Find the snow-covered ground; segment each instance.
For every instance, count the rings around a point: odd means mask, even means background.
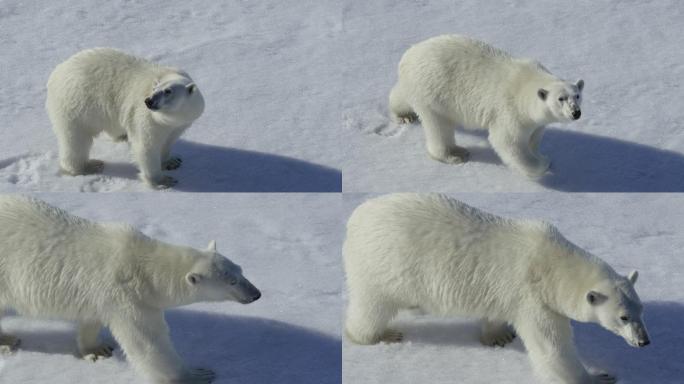
[[[636,268],[641,273],[636,288],[644,304],[644,317],[653,343],[644,349],[631,348],[622,339],[595,325],[575,324],[575,337],[580,354],[590,366],[616,374],[623,384],[662,383],[673,384],[682,382],[684,375],[682,344],[684,337],[681,326],[684,322],[684,292],[681,288],[684,278],[684,231],[684,196],[677,194],[453,194],[455,198],[495,214],[511,217],[544,219],[557,226],[567,238],[611,264],[616,271],[625,274]],[[343,341],[343,382],[356,384],[467,383],[509,383],[513,384],[534,382],[530,365],[520,340],[503,348],[483,347],[478,340],[478,327],[475,320],[459,319],[440,319],[430,316],[402,312],[392,327],[404,332],[405,340],[402,344],[359,346]],[[368,196],[344,194],[344,212],[347,217]]]
[[[151,236],[172,243],[205,248],[210,239],[216,239],[219,252],[242,266],[244,273],[263,293],[261,300],[248,305],[227,302],[197,304],[169,311],[167,317],[174,343],[180,355],[191,365],[213,369],[218,375],[216,383],[262,384],[266,383],[339,384],[341,380],[341,358],[340,323],[342,274],[339,253],[343,233],[340,213],[341,199],[339,195],[313,194],[106,194],[101,196],[52,193],[34,195],[79,216],[98,221],[120,221],[129,223]],[[73,325],[59,322],[31,320],[23,317],[11,316],[2,319],[2,331],[22,337],[22,344],[17,354],[0,357],[0,383],[142,383],[118,348],[113,358],[93,363],[78,359]]]
[[[183,166],[170,174],[180,179],[175,191],[339,191],[341,187],[340,165],[342,156],[336,134],[340,128],[339,91],[344,54],[335,47],[341,32],[342,4],[332,1],[229,1],[195,2],[180,0],[159,1],[119,0],[97,3],[87,0],[75,0],[66,2],[1,0],[0,8],[0,191],[97,191],[148,190],[136,178],[137,168],[131,163],[127,143],[114,144],[105,136],[97,140],[91,155],[107,162],[102,175],[74,177],[58,176],[56,140],[44,109],[46,81],[52,69],[77,51],[98,46],[110,46],[168,65],[178,66],[188,71],[201,89],[206,101],[205,112],[174,147],[174,152],[184,158]]]
[[[341,51],[346,53],[340,141],[348,155],[343,165],[343,190],[352,192],[423,191],[540,191],[547,190],[596,192],[607,191],[684,191],[684,112],[681,101],[684,97],[684,51],[680,40],[684,30],[684,3],[676,0],[638,1],[505,1],[491,0],[437,1],[379,0],[375,1],[347,1],[345,5]],[[436,162],[427,156],[421,124],[397,125],[388,121],[387,95],[396,80],[396,68],[402,54],[409,46],[432,36],[450,33],[460,33],[484,40],[517,56],[538,59],[556,75],[573,81],[581,77],[586,82],[581,120],[569,125],[551,124],[540,149],[552,159],[553,174],[538,182],[530,181],[504,167],[487,142],[485,131],[457,132],[457,142],[471,150],[471,161],[464,165],[448,165]]]

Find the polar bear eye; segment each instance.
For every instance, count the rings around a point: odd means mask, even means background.
[[[172,89],[168,88],[164,90],[164,94],[166,95],[170,95],[172,93]]]
[[[621,320],[624,322],[628,322],[630,320],[629,316],[621,316],[620,319]]]
[[[575,99],[579,99],[580,97],[580,95],[575,95]]]
[[[561,102],[565,100],[565,97],[559,97],[558,100],[559,101]]]

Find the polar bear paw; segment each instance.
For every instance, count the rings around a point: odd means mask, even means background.
[[[516,336],[516,334],[512,327],[506,325],[499,327],[495,328],[491,328],[487,327],[481,331],[480,337],[480,341],[483,345],[493,347],[497,346],[502,347],[512,342]]]
[[[538,179],[544,176],[546,172],[550,170],[551,165],[551,161],[546,157],[542,157],[534,167],[528,168],[524,170],[525,174],[530,178],[534,179]]]
[[[412,124],[417,121],[418,121],[418,115],[414,113],[406,113],[408,114],[397,115],[396,114],[395,119],[398,124]]]
[[[150,182],[150,186],[151,185],[156,189],[161,190],[170,188],[174,186],[178,183],[177,179],[173,178],[174,177],[163,175],[158,181],[154,182]]]
[[[403,341],[403,333],[400,332],[392,329],[386,329],[380,337],[380,341],[386,343],[398,343]]]
[[[206,384],[211,383],[216,379],[216,374],[212,370],[200,368],[193,368],[195,369],[190,369],[183,373],[179,381],[174,381],[180,384]]]
[[[599,373],[601,374],[596,374],[591,376],[592,380],[591,383],[594,384],[612,384],[617,382],[617,378],[615,376],[605,373]]]
[[[22,340],[14,336],[2,334],[0,336],[0,354],[10,354],[14,352],[19,346]]]
[[[100,160],[95,159],[91,159],[86,162],[86,164],[84,168],[84,173],[87,174],[95,174],[100,173],[103,171],[104,167],[104,162]]]
[[[111,357],[114,349],[115,348],[111,346],[106,344],[100,344],[100,345],[93,347],[83,351],[82,352],[83,359],[89,361],[93,362],[107,358]]]
[[[469,160],[470,154],[466,148],[456,146],[447,149],[444,153],[437,155],[430,153],[430,155],[433,159],[446,164],[461,164],[465,163]]]
[[[173,157],[173,156],[168,158],[168,160],[164,161],[163,166],[162,164],[163,169],[168,170],[174,170],[179,168],[182,164],[182,159],[179,157]]]

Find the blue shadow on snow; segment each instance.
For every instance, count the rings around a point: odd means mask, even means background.
[[[645,348],[635,348],[630,346],[621,338],[597,325],[573,322],[574,336],[578,351],[586,366],[616,375],[619,383],[629,384],[656,383],[684,383],[684,347],[684,333],[681,328],[684,323],[684,305],[680,303],[660,301],[644,302],[644,318],[652,343]],[[428,321],[419,323],[403,319],[397,329],[404,331],[407,340],[416,343],[436,345],[448,348],[465,347],[491,348],[482,346],[478,340],[479,326],[476,322],[450,324],[444,321],[436,322]],[[518,337],[512,344],[505,347],[522,353],[527,353]]]
[[[285,384],[341,384],[342,364],[341,339],[322,334],[316,331],[283,322],[254,317],[232,316],[187,310],[169,310],[165,315],[176,351],[189,366],[211,369],[217,374],[215,384],[239,383],[246,384],[280,383]],[[56,354],[78,355],[75,339],[75,329],[60,331],[11,332],[23,340],[19,350]],[[122,359],[121,350],[108,332],[104,332],[103,338],[117,345],[113,358]]]
[[[568,192],[684,192],[684,155],[673,151],[664,150],[636,143],[574,131],[547,128],[541,144],[540,152],[552,160],[551,173],[538,180],[540,184],[551,189]],[[471,148],[471,161],[489,164],[503,164],[491,147],[492,146]],[[486,139],[486,132],[459,129],[457,134],[466,134]]]
[[[341,192],[342,184],[342,173],[336,169],[288,157],[265,153],[210,145],[180,140],[172,147],[172,152],[183,159],[183,164],[177,171],[164,172],[178,179],[179,183],[173,188],[176,190],[190,192]]]

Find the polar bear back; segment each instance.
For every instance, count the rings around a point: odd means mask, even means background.
[[[79,52],[57,66],[48,79],[46,108],[55,122],[60,118],[75,121],[80,121],[95,133],[105,130],[114,134],[122,134],[121,129],[134,119],[135,113],[145,113],[144,99],[152,90],[157,80],[164,75],[177,71],[110,48],[95,48]],[[55,114],[64,115],[55,118]]]
[[[126,250],[125,245],[136,232],[126,227],[102,225],[76,217],[40,201],[24,197],[0,196],[0,303],[28,315],[52,316],[67,319],[97,318],[99,313],[106,311],[104,307],[126,294],[121,290],[126,284],[125,280],[135,267],[135,261]]]
[[[489,128],[497,119],[502,110],[513,113],[521,84],[529,85],[533,97],[536,93],[536,86],[558,80],[538,63],[531,60],[513,58],[507,53],[483,42],[459,35],[443,35],[426,40],[411,47],[404,54],[399,64],[399,84],[411,100],[412,105],[423,105],[450,118],[466,128]]]
[[[345,266],[349,289],[363,290],[364,294],[380,295],[402,307],[419,306],[433,313],[497,317],[505,318],[516,311],[522,300],[532,288],[529,284],[530,265],[539,261],[534,250],[547,241],[550,226],[542,223],[509,220],[486,213],[441,195],[394,194],[367,201],[356,209],[349,220],[344,248]]]

